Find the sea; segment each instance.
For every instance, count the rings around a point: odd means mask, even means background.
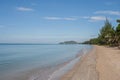
[[[87,54],[92,48],[92,46],[90,45],[72,44],[66,44],[68,45],[60,44],[0,44],[0,80],[60,80],[60,77],[70,70],[80,59],[82,55]]]

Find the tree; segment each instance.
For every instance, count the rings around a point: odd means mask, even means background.
[[[120,49],[120,18],[118,21],[117,19],[118,25],[115,30],[114,27],[112,27],[111,23],[106,19],[104,26],[100,29],[100,32],[97,38],[90,39],[90,40],[85,42],[85,43],[92,44],[96,44],[105,45],[114,46],[118,46]]]
[[[105,23],[101,30],[100,31],[99,38],[98,36],[99,42],[100,44],[105,45],[112,45],[113,39],[115,38],[113,38],[115,34],[115,31],[111,24],[108,20],[107,18],[105,22]]]
[[[116,28],[116,38],[118,46],[120,47],[120,22],[119,22],[117,27]],[[118,20],[117,21],[118,23]]]
[[[120,19],[118,19],[117,22],[120,23]]]

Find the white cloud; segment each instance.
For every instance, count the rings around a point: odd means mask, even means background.
[[[44,19],[49,20],[61,20],[61,18],[59,17],[44,17]]]
[[[77,18],[73,17],[64,17],[66,18],[62,17],[44,17],[44,19],[49,20],[71,20],[69,21],[77,20]]]
[[[106,17],[102,16],[84,16],[80,18],[86,19],[91,22],[100,21],[102,21],[106,20]]]
[[[120,11],[113,11],[110,10],[106,11],[96,11],[95,14],[104,14],[115,15],[120,16]]]
[[[106,17],[102,16],[92,16],[91,18],[90,16],[90,21],[102,21],[106,20]]]
[[[85,19],[91,22],[99,21],[103,21],[107,19],[106,18],[105,16],[82,16],[84,17],[80,16],[82,17],[45,17],[42,19],[51,20],[60,20],[73,21],[81,19]]]
[[[33,11],[33,9],[32,8],[24,7],[17,7],[17,10],[20,11]]]
[[[64,20],[77,20],[77,18],[67,17],[69,18],[64,18]]]

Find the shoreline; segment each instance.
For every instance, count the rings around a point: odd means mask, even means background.
[[[50,77],[48,78],[48,80],[60,80],[63,75],[65,75],[66,73],[69,72],[76,64],[79,63],[80,60],[81,60],[82,57],[89,53],[89,51],[91,51],[93,47],[92,48],[88,48],[88,49],[87,48],[83,48],[82,50],[79,51],[75,57],[75,58],[70,60],[71,60],[63,64],[63,66],[56,70],[51,74]],[[86,50],[85,50],[86,49]]]
[[[98,79],[98,75],[95,68],[96,60],[95,61],[96,57],[95,53],[96,49],[94,46],[92,50],[91,50],[86,54],[82,56],[78,63],[75,64],[73,68],[64,75],[62,76],[60,80],[79,80],[77,79],[84,80],[88,80],[88,78],[91,78],[89,80],[97,80]],[[93,76],[95,77],[92,77]]]
[[[75,64],[73,68],[64,75],[62,76],[60,80],[119,80],[120,78],[120,50],[119,50],[115,48],[110,48],[102,46],[98,46],[94,45],[93,47],[94,47],[90,52],[82,57],[79,62]]]
[[[84,48],[79,51],[76,55],[75,58],[68,60],[70,61],[65,62],[62,64],[56,65],[57,68],[52,72],[53,73],[49,75],[48,78],[45,79],[46,80],[60,80],[62,76],[71,70],[74,66],[75,65],[80,61],[78,60],[82,60],[81,59],[84,55],[88,54],[88,52],[92,50],[93,46],[92,48]],[[41,79],[39,75],[38,77],[31,79],[28,80],[37,80]],[[43,80],[44,80],[44,79],[43,79]]]
[[[5,64],[6,65],[2,65],[3,67],[0,66],[3,71],[3,72],[0,73],[1,75],[0,80],[32,80],[47,80],[52,74],[53,73],[60,70],[64,65],[69,64],[70,61],[76,58],[76,56],[80,56],[79,51],[80,53],[83,48],[85,49],[83,51],[88,49],[92,47],[91,46],[85,45],[48,45],[30,46],[26,46],[22,45],[22,46],[17,45],[13,46],[14,45],[10,46],[3,45],[5,49],[4,51],[3,49],[3,53],[8,53],[9,55],[6,54],[5,57],[5,59],[8,59],[9,63],[5,63],[8,62],[6,60],[4,61],[4,57],[3,60]],[[16,53],[12,53],[13,52],[12,49],[16,49],[15,50]],[[15,59],[11,57],[14,56],[15,58]],[[4,69],[4,66],[5,66],[6,69]],[[47,47],[48,49],[46,52]],[[11,60],[9,60],[9,59],[13,59]],[[30,51],[30,56],[29,54]],[[18,56],[20,55],[21,57]],[[8,57],[11,56],[10,58]],[[13,55],[15,54],[15,56]],[[7,49],[9,50],[6,50]],[[22,54],[19,54],[20,53]],[[17,57],[19,58],[16,58]]]

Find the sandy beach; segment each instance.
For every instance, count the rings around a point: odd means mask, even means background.
[[[94,46],[94,47],[88,54],[84,55],[81,59],[73,68],[74,69],[72,69],[61,78],[61,80],[119,80],[120,78],[120,50],[119,50],[116,48],[111,48],[100,46]]]

